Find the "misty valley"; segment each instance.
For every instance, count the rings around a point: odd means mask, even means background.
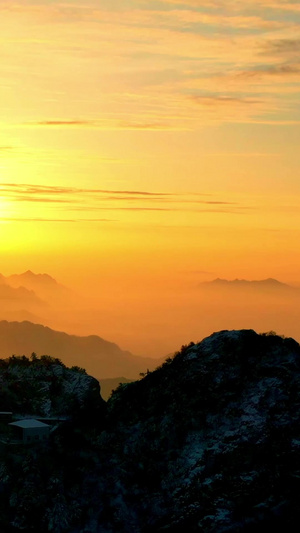
[[[199,314],[199,336],[211,321],[223,321],[225,309],[236,310],[246,327],[213,333],[200,342],[190,342],[174,353],[158,353],[156,357],[136,355],[97,335],[83,335],[55,330],[48,326],[57,307],[57,324],[80,297],[75,292],[57,283],[50,275],[27,273],[1,278],[0,291],[1,310],[0,333],[0,528],[3,533],[23,531],[66,533],[178,533],[182,531],[212,533],[264,532],[270,528],[285,529],[292,533],[299,530],[300,460],[299,410],[300,404],[300,347],[296,340],[273,331],[256,333],[252,327],[253,311],[261,301],[266,315],[259,314],[263,325],[281,305],[285,310],[296,310],[300,301],[298,289],[272,279],[257,281],[216,279],[193,287],[199,301],[206,304],[205,313],[212,313],[203,329]],[[44,323],[36,318],[40,312],[46,318]]]
[[[33,350],[41,355],[48,352],[57,357],[64,357],[64,349],[83,359],[80,363],[87,365],[87,370],[96,377],[100,376],[94,355],[101,351],[100,343],[111,342],[111,350],[119,350],[115,343],[130,357],[134,354],[148,359],[139,369],[135,367],[132,359],[132,370],[126,367],[121,370],[130,379],[154,364],[148,358],[160,360],[177,350],[179,346],[191,341],[197,342],[214,331],[225,329],[237,329],[252,328],[259,332],[272,330],[300,341],[300,327],[298,319],[300,308],[300,287],[269,278],[258,281],[215,279],[201,283],[198,278],[188,281],[166,282],[164,287],[159,287],[150,280],[146,283],[126,286],[118,283],[114,289],[100,278],[96,284],[92,279],[88,287],[82,281],[68,288],[48,274],[38,274],[28,271],[18,275],[0,276],[0,321],[23,322],[45,326],[57,332],[65,332],[73,338],[55,339],[55,334],[44,328],[36,329],[29,324],[22,326],[23,346],[19,334],[7,331],[16,326],[2,324],[1,328],[7,328],[4,338],[14,337],[14,344],[3,345],[2,355],[9,356],[14,353],[30,355]],[[111,367],[107,372],[102,365],[101,372],[105,372],[104,378],[118,377]],[[72,339],[74,344],[78,343],[78,347],[71,348]],[[88,339],[77,339],[73,337],[89,337]],[[106,353],[110,352],[106,344]],[[80,342],[87,345],[80,347]],[[122,360],[127,359],[123,353]],[[96,336],[102,338],[97,341]]]

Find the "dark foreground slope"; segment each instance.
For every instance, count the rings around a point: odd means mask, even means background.
[[[252,330],[218,332],[198,344],[185,347],[156,371],[148,374],[142,380],[120,386],[103,409],[92,412],[92,416],[72,420],[52,433],[49,444],[42,449],[29,448],[1,455],[0,474],[0,490],[2,497],[0,531],[36,531],[40,533],[50,531],[78,533],[178,533],[182,531],[208,533],[263,533],[273,526],[291,533],[299,531],[300,521],[299,501],[300,491],[300,347],[295,341],[271,335],[258,335]],[[86,415],[92,411],[89,405]]]
[[[274,336],[259,336],[252,330],[216,333],[199,344],[184,349],[158,370],[146,376],[142,381],[124,386],[109,401],[111,449],[119,449],[119,453],[115,452],[119,481],[119,498],[124,509],[131,516],[132,524],[124,512],[122,531],[199,531],[207,533],[265,531],[267,526],[278,524],[294,532],[299,527],[300,447],[299,411],[300,405],[300,348],[295,341]]]

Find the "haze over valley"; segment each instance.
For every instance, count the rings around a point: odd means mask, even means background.
[[[36,274],[30,271],[19,274],[2,275],[0,279],[0,349],[2,358],[13,354],[28,355],[35,351],[38,355],[47,354],[60,358],[67,364],[81,366],[98,379],[124,377],[137,380],[139,373],[154,369],[164,358],[176,351],[178,347],[191,341],[197,342],[215,330],[253,328],[260,332],[273,330],[300,340],[300,327],[298,319],[300,308],[300,290],[297,286],[284,283],[272,278],[261,280],[228,280],[217,278],[210,281],[198,282],[189,285],[169,286],[158,294],[146,287],[140,288],[138,295],[109,293],[104,283],[87,292],[79,285],[68,288],[48,274]]]

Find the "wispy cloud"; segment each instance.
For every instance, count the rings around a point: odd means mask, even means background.
[[[0,155],[2,154],[6,154],[13,151],[14,149],[14,147],[12,146],[0,146]]]
[[[5,45],[5,55],[2,62],[3,82],[5,86],[13,88],[17,78],[22,88],[23,100],[10,102],[10,90],[6,95],[9,123],[14,127],[61,129],[94,129],[108,131],[158,132],[165,131],[191,131],[211,122],[266,121],[288,120],[286,105],[280,95],[293,93],[298,71],[300,9],[299,2],[268,0],[257,0],[241,2],[234,0],[161,0],[156,2],[132,0],[120,3],[104,1],[69,2],[21,1],[1,2],[4,29],[0,39]],[[296,111],[298,105],[291,97],[289,106]],[[197,96],[197,89],[212,96]],[[195,105],[201,106],[201,110],[195,112]],[[266,60],[266,65],[261,65],[262,57]],[[196,95],[190,101],[187,95]],[[252,75],[253,85],[248,83]]]
[[[254,8],[259,9],[263,9],[267,8],[276,10],[291,11],[297,12],[300,11],[299,1],[283,0],[245,0],[242,2],[235,0],[159,0],[165,4],[174,5],[189,6],[195,8],[199,8],[206,7],[216,9],[227,9],[239,12],[250,11]]]
[[[262,104],[261,100],[254,100],[256,99],[238,97],[221,95],[194,95],[196,94],[190,96],[191,100],[202,105],[207,106],[213,106],[213,107],[221,105],[222,106],[228,106],[228,104],[243,105],[253,105]]]
[[[63,194],[100,193],[110,194],[123,195],[153,196],[169,196],[171,193],[157,192],[142,191],[128,190],[117,190],[107,189],[89,188],[67,187],[28,184],[6,183],[2,183],[2,186],[0,183],[0,192],[2,191],[6,192],[13,191],[25,192],[29,194]]]
[[[240,72],[237,76],[241,77],[252,78],[261,78],[264,76],[279,77],[283,79],[289,77],[300,74],[300,63],[296,64],[288,64],[268,65],[264,65],[258,66],[254,69],[243,72]]]
[[[48,218],[38,217],[34,218],[26,217],[0,217],[0,222],[21,222],[19,223],[28,222],[32,222],[63,223],[71,223],[94,222],[117,222],[117,219],[95,218],[80,218],[76,219],[60,218]]]
[[[47,186],[32,184],[25,184],[3,183],[0,187],[0,197],[14,204],[20,203],[41,206],[46,206],[50,209],[63,210],[64,214],[64,220],[74,220],[67,215],[75,211],[85,213],[106,211],[149,212],[199,212],[239,213],[248,211],[249,207],[230,200],[215,198],[211,195],[196,193],[180,193],[128,190],[121,190],[99,189],[53,186]],[[45,220],[56,221],[56,217],[50,216]],[[85,216],[84,220],[91,220]],[[33,219],[38,220],[39,216]]]
[[[95,122],[94,121],[82,120],[45,120],[47,121],[43,121],[32,123],[27,123],[27,125],[38,126],[90,126],[94,126]]]
[[[128,122],[124,121],[119,123],[119,128],[121,129],[128,130],[161,131],[175,130],[182,129],[187,129],[182,127],[177,126],[173,126],[169,124],[159,123],[160,122],[154,123],[132,122]]]
[[[61,198],[52,198],[37,196],[35,197],[31,195],[24,196],[20,195],[16,195],[15,197],[11,196],[11,199],[18,202],[23,202],[44,203],[60,203],[65,204],[74,202],[74,200],[70,200]]]
[[[289,38],[273,39],[266,43],[262,50],[262,54],[268,54],[268,55],[272,54],[276,56],[287,56],[290,60],[294,55],[298,60],[300,49],[300,37],[298,38]]]
[[[188,129],[187,125],[168,124],[163,122],[144,122],[140,120],[134,121],[119,121],[115,119],[97,120],[77,120],[46,120],[35,122],[26,122],[20,126],[31,127],[70,128],[87,128],[98,129],[106,131],[124,130],[153,131],[176,131]]]

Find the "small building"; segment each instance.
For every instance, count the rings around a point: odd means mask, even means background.
[[[34,419],[24,419],[14,422],[10,423],[9,426],[13,428],[14,433],[17,440],[23,441],[25,443],[32,443],[40,441],[46,441],[49,437],[49,433],[50,429],[49,425]]]

